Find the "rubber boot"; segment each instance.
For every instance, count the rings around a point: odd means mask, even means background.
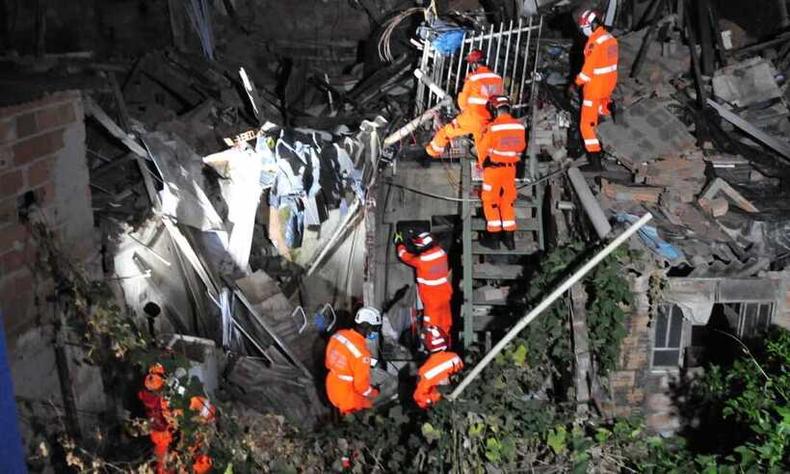
[[[601,160],[601,152],[600,151],[596,152],[587,152],[588,163],[580,168],[581,171],[590,172],[599,172],[604,170]]]
[[[512,251],[516,249],[515,240],[515,231],[504,231],[501,236],[501,240],[503,244],[508,250]]]
[[[498,250],[500,247],[500,241],[498,233],[491,233],[486,231],[482,231],[480,235],[479,242],[481,246],[494,250]]]

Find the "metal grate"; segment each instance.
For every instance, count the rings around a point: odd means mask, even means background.
[[[537,46],[540,40],[543,22],[543,17],[532,17],[495,25],[491,24],[487,32],[476,32],[472,34],[465,34],[461,47],[455,54],[445,56],[437,52],[428,41],[424,45],[420,69],[444,90],[454,96],[462,85],[469,68],[462,59],[474,48],[484,50],[490,68],[502,76],[505,82],[505,89],[517,110],[526,107],[532,94],[530,85],[536,68]],[[419,114],[439,103],[439,97],[418,80],[415,102],[415,113]]]

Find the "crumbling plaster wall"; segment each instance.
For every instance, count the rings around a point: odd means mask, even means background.
[[[39,100],[0,109],[0,311],[5,329],[16,396],[24,419],[32,413],[39,415],[47,411],[46,402],[51,400],[55,406],[63,406],[53,347],[54,335],[53,322],[57,309],[51,297],[55,293],[52,281],[34,272],[37,250],[31,240],[25,214],[43,219],[61,240],[64,248],[77,262],[86,262],[87,257],[96,256],[86,154],[82,100],[79,91],[68,91],[50,95]],[[74,384],[81,389],[76,394],[78,407],[86,412],[96,412],[103,408],[101,379],[96,368],[69,363]],[[75,350],[67,349],[68,359],[72,362],[81,356]],[[23,422],[23,431],[28,436],[27,427]]]

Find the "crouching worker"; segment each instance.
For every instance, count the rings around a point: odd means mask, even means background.
[[[459,372],[463,367],[463,362],[458,355],[448,350],[448,342],[447,335],[439,328],[430,326],[423,329],[420,336],[424,346],[431,354],[418,371],[419,378],[414,395],[414,400],[420,408],[426,409],[436,404],[443,397],[438,387],[444,385],[449,385],[451,376]]]
[[[382,316],[377,309],[370,307],[363,307],[358,311],[354,320],[356,326],[352,329],[339,330],[331,337],[326,349],[325,358],[325,365],[329,372],[326,381],[326,391],[330,402],[344,415],[372,407],[374,401],[379,394],[378,390],[371,385],[371,354],[366,343],[366,338],[371,332],[379,330],[382,323]]]

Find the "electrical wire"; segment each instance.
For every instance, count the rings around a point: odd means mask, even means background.
[[[405,10],[394,17],[385,23],[384,30],[381,35],[378,42],[378,54],[381,61],[389,62],[393,62],[394,58],[391,51],[391,38],[394,31],[404,20],[410,16],[421,12],[427,22],[432,8],[435,16],[436,9],[433,1],[431,6],[426,8],[420,7],[413,7]]]

